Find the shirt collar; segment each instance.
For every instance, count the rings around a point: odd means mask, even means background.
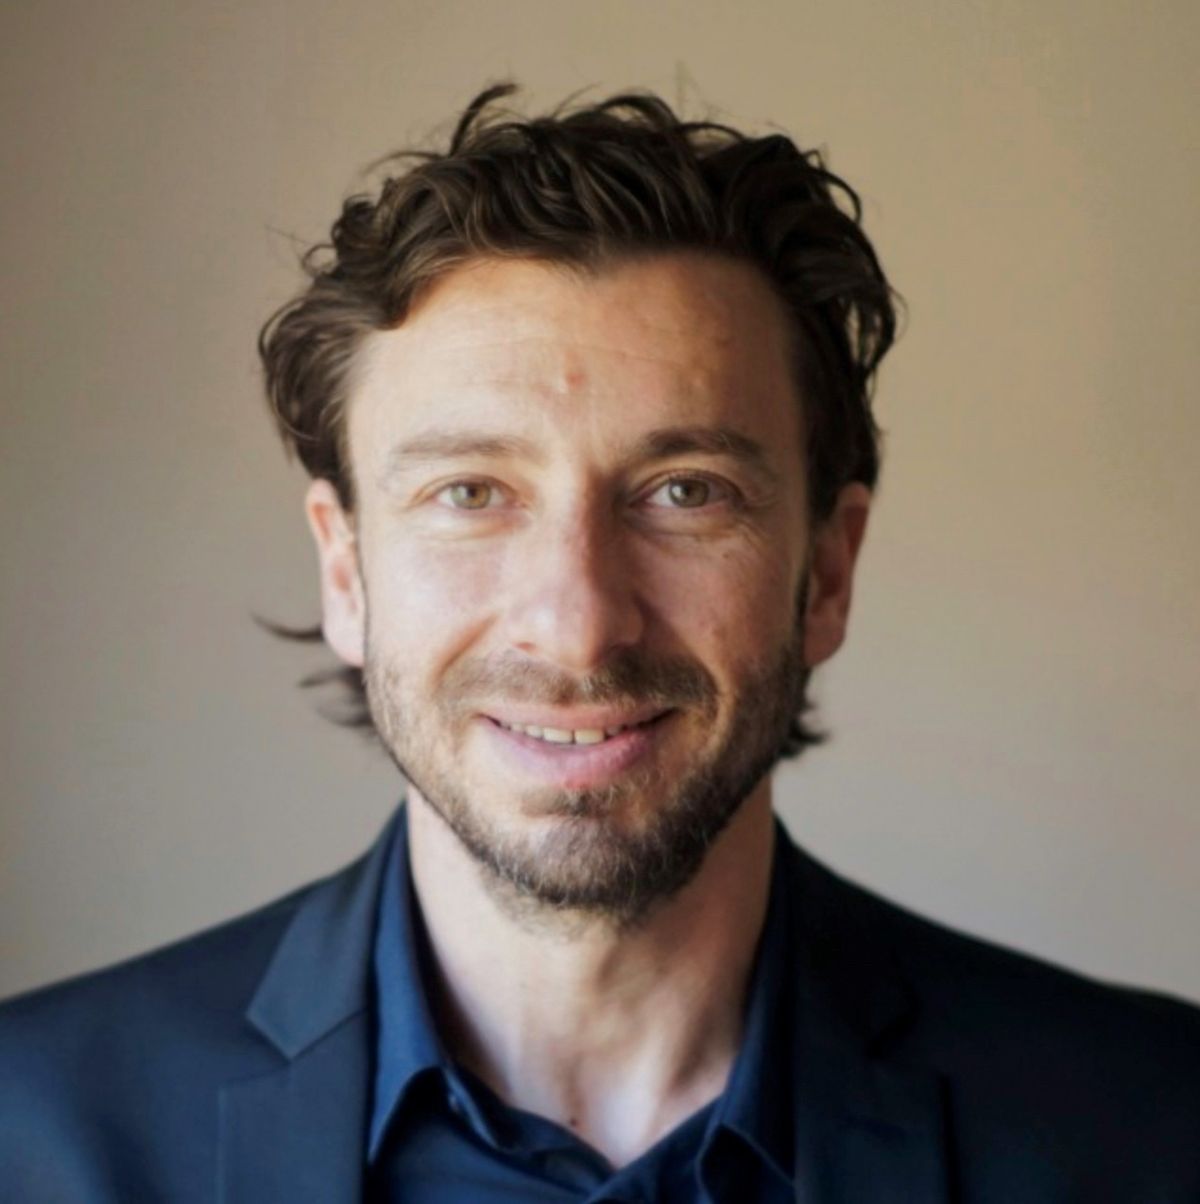
[[[724,1091],[717,1104],[705,1144],[706,1149],[722,1128],[737,1135],[789,1184],[793,1174],[793,1121],[794,1061],[791,1041],[795,1003],[791,987],[795,962],[790,921],[792,884],[788,837],[780,821],[776,820],[773,857],[767,912],[754,961],[748,992],[742,1043]]]
[[[413,898],[408,855],[407,814],[402,808],[388,855],[380,891],[373,956],[376,1028],[374,1090],[369,1133],[368,1159],[374,1160],[390,1120],[399,1107],[414,1078],[424,1070],[448,1066],[426,997],[420,963],[419,919]]]
[[[789,918],[791,884],[786,834],[777,820],[768,907],[751,977],[742,1043],[725,1090],[712,1114],[703,1145],[702,1156],[722,1130],[732,1132],[788,1182],[792,1178],[792,1052],[787,1043],[791,1029],[791,968],[794,964]],[[420,954],[424,936],[412,889],[408,852],[407,817],[402,810],[388,855],[381,886],[373,956],[376,1029],[374,1091],[369,1134],[368,1159],[374,1160],[390,1122],[420,1072],[438,1068],[453,1078],[453,1067],[439,1039],[426,994]]]

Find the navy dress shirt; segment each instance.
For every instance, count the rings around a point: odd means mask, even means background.
[[[373,1102],[370,1119],[366,1198],[369,1204],[540,1204],[650,1204],[656,1200],[682,1204],[787,1204],[794,1199],[791,1177],[792,1156],[791,1051],[788,1043],[790,935],[786,921],[788,881],[781,840],[777,839],[767,915],[751,978],[743,1041],[723,1094],[685,1120],[632,1163],[615,1169],[603,1156],[565,1128],[542,1117],[509,1106],[468,1070],[456,1065],[440,1041],[427,998],[429,951],[409,872],[406,821],[402,815],[385,872],[374,946],[376,1043]]]

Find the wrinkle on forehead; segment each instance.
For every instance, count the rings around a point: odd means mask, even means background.
[[[569,351],[600,354],[649,363],[658,363],[683,369],[692,368],[694,361],[675,360],[665,354],[648,351],[640,353],[620,344],[566,339],[562,336],[529,335],[522,337],[509,337],[490,339],[468,338],[458,341],[439,340],[439,345],[433,354],[454,360],[457,354],[467,350],[483,353],[494,352],[505,355],[514,348],[543,349],[554,353]],[[391,332],[372,332],[367,341],[385,339]],[[720,340],[723,344],[732,340],[726,333]]]
[[[744,321],[748,301],[761,312],[764,301],[776,310],[777,326],[785,325],[782,304],[759,269],[746,261],[718,253],[686,250],[620,260],[594,269],[539,260],[487,259],[472,261],[429,283],[399,329],[433,320],[445,325],[499,322],[505,331],[501,341],[523,339],[551,325],[555,334],[585,346],[594,336],[598,318],[608,311],[613,327],[640,328],[653,336],[697,335],[723,344],[731,341]],[[548,314],[544,302],[549,289],[568,297],[574,293],[577,302]],[[637,294],[631,299],[627,285],[630,277],[637,277]],[[603,344],[605,350],[623,351],[623,346]]]
[[[755,268],[721,256],[679,255],[633,261],[594,273],[566,272],[546,263],[509,261],[466,265],[433,284],[402,326],[370,335],[361,349],[349,425],[360,426],[371,410],[381,424],[371,442],[389,428],[428,421],[455,422],[484,415],[540,426],[554,413],[586,428],[611,421],[612,405],[621,407],[637,425],[759,424],[783,401],[793,413],[769,421],[778,435],[799,446],[792,365],[784,310]]]
[[[622,364],[621,374],[631,385],[640,382],[644,388],[661,387],[671,382],[695,388],[703,382],[717,383],[722,375],[720,358],[699,355],[684,359],[665,352],[641,351],[603,342],[575,342],[553,337],[533,336],[524,338],[422,342],[419,378],[443,386],[529,388],[532,372],[536,372],[539,393],[566,394],[608,381],[616,363]],[[387,392],[386,380],[393,365],[403,371],[412,364],[407,345],[396,341],[370,343],[363,348],[364,360],[358,381]]]

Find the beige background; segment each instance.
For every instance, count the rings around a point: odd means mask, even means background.
[[[781,777],[782,810],[796,835],[832,864],[928,914],[1097,974],[1200,997],[1200,588],[1198,169],[1195,64],[1200,55],[1200,5],[1184,1],[634,3],[539,0],[344,3],[18,2],[5,4],[0,50],[3,127],[2,511],[4,716],[0,738],[0,994],[94,966],[235,913],[346,860],[370,839],[395,799],[398,782],[381,755],[321,721],[293,681],[324,658],[274,642],[252,626],[251,611],[298,623],[316,616],[315,576],[300,513],[301,476],[285,464],[261,407],[252,341],[261,319],[293,289],[295,248],[320,236],[367,161],[440,127],[483,81],[514,75],[537,106],[584,86],[646,85],[753,128],[772,122],[820,146],[866,197],[869,228],[910,308],[909,330],[884,372],[879,405],[890,449],[850,646],[817,684],[836,741]]]

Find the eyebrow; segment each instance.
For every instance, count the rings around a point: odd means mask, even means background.
[[[651,461],[680,455],[695,454],[730,457],[746,467],[775,481],[779,475],[771,464],[765,449],[761,443],[729,427],[685,426],[666,428],[648,433],[638,444],[633,459],[637,461]]]
[[[477,457],[488,459],[521,458],[541,463],[547,459],[544,452],[530,439],[478,430],[432,431],[416,435],[396,445],[388,452],[381,474],[381,480],[386,481],[413,465],[458,458]],[[644,463],[689,454],[730,457],[747,468],[773,481],[778,480],[778,472],[772,467],[765,449],[761,443],[729,427],[677,426],[651,431],[638,441],[628,459],[631,463]]]
[[[506,436],[475,430],[457,431],[432,431],[417,435],[396,445],[388,453],[380,474],[380,481],[384,483],[411,466],[458,458],[475,457],[494,459],[518,457],[539,460],[543,458],[532,441],[516,436]]]

